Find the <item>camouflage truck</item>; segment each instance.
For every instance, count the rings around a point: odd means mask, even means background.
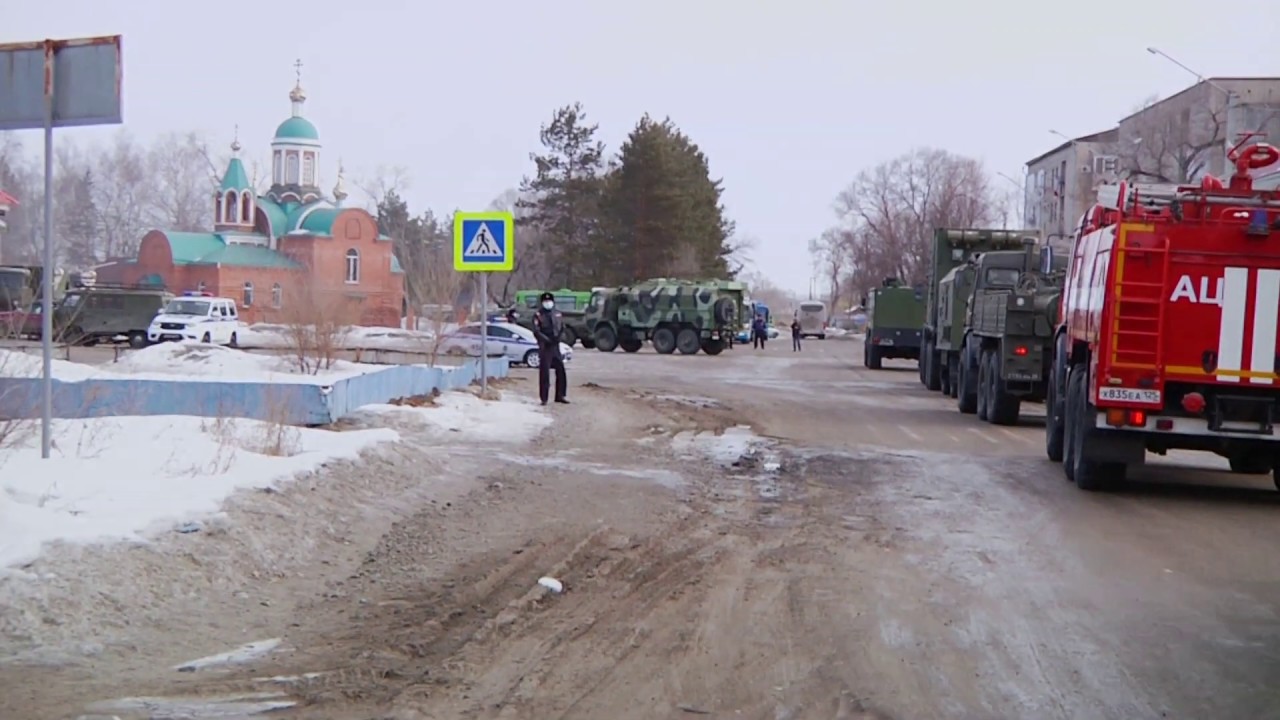
[[[586,320],[597,350],[609,353],[620,346],[625,352],[637,352],[648,339],[659,354],[670,354],[678,350],[682,354],[695,354],[700,350],[713,356],[732,346],[745,289],[727,285],[722,281],[695,282],[666,279],[654,279],[626,287],[599,289],[593,293],[586,312]]]
[[[965,328],[956,384],[958,409],[965,413],[976,413],[979,418],[998,425],[1013,425],[1018,421],[1022,402],[1044,402],[1053,350],[1053,335],[1058,316],[1066,265],[1066,257],[1050,257],[1029,243],[1023,251],[998,251],[984,253],[973,262],[972,289],[966,305]]]
[[[991,251],[1021,249],[1026,241],[1035,242],[1039,235],[1039,231],[971,228],[936,228],[934,236],[926,286],[927,303],[922,336],[923,347],[920,368],[920,381],[931,390],[942,390],[950,394],[958,374],[960,351],[964,335],[964,315],[972,281],[961,272],[951,276],[952,271],[964,267],[978,254]],[[946,293],[942,292],[942,280],[952,277]]]
[[[903,286],[896,278],[887,278],[881,287],[874,289],[868,297],[862,298],[862,304],[866,309],[867,318],[863,365],[870,369],[880,369],[885,358],[919,359],[921,347],[921,330],[924,318],[925,305],[923,289]]]

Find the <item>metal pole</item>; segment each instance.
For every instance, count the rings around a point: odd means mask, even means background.
[[[42,325],[42,407],[41,430],[41,459],[50,459],[52,440],[52,405],[53,389],[52,376],[53,296],[52,287],[54,271],[53,232],[53,126],[54,104],[52,62],[52,48],[46,47],[46,70],[44,144],[44,232],[41,321]]]
[[[481,318],[481,383],[482,395],[487,393],[487,325],[487,272],[480,272]]]

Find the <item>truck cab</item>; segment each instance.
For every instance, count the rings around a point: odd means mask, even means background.
[[[870,369],[881,369],[883,359],[920,359],[921,335],[925,312],[924,289],[907,287],[898,278],[886,278],[881,287],[875,288],[863,300],[867,315],[866,334],[864,346],[864,366]]]

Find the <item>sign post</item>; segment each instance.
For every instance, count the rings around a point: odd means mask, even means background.
[[[52,442],[52,285],[55,272],[53,238],[53,128],[114,124],[122,123],[122,74],[121,35],[99,37],[0,44],[0,131],[38,129],[44,130],[44,236],[41,304],[42,308],[42,397],[41,438],[42,458],[49,459]]]
[[[457,272],[480,272],[481,319],[480,364],[482,394],[487,392],[487,341],[488,331],[487,308],[488,297],[487,276],[489,272],[511,272],[514,267],[514,215],[510,212],[457,212],[454,217],[454,267]]]

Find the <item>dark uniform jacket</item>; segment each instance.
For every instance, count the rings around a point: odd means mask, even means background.
[[[560,338],[563,332],[564,325],[561,312],[557,310],[547,310],[539,308],[533,319],[534,333],[539,345],[539,349],[545,352],[551,352],[558,355],[560,351]]]

